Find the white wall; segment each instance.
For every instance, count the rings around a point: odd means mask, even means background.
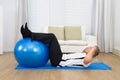
[[[28,18],[29,18],[28,20],[30,29],[34,32],[42,32],[42,31],[44,27],[49,25],[51,26],[56,25],[60,26],[58,25],[73,25],[71,26],[75,25],[76,26],[80,25],[84,27],[86,31],[87,34],[91,34],[92,33],[91,31],[91,27],[92,23],[91,25],[92,15],[92,6],[93,0],[65,0],[28,0]],[[89,3],[87,2],[89,1]]]
[[[28,19],[29,24],[29,28],[34,32],[42,32],[44,27],[49,25],[49,0],[28,0],[28,15],[29,21]]]
[[[64,0],[28,0],[28,18],[29,28],[34,32],[41,32],[45,29],[43,28],[50,25],[63,25],[64,23]]]
[[[49,25],[64,25],[64,0],[50,0],[50,5],[49,9],[50,13],[49,14]]]
[[[17,0],[0,0],[0,6],[4,7],[3,8],[3,48],[5,52],[9,51],[13,51],[14,46],[15,42],[15,30],[16,24],[17,14],[17,10],[16,12],[17,8]]]
[[[3,54],[3,9],[0,5],[0,54]]]
[[[113,5],[113,20],[114,34],[114,47],[113,51],[116,53],[119,53],[120,55],[120,3],[119,5],[120,1],[120,0],[113,0],[112,4],[113,2],[112,7]]]
[[[65,0],[28,0],[29,5],[27,6],[29,7],[28,10],[29,26],[31,30],[32,28],[32,31],[36,32],[40,32],[45,26],[50,25],[65,25],[65,24],[64,20],[65,21],[64,17],[65,17],[64,11],[65,5]],[[15,44],[16,30],[15,30],[17,26],[16,26],[18,22],[17,21],[17,0],[0,0],[0,4],[3,8],[3,26],[4,28],[3,33],[4,33],[3,37],[4,43],[3,42],[4,46],[4,51],[9,51],[13,50]],[[87,31],[85,32],[90,33],[91,33],[91,28],[90,30],[89,26],[83,26],[85,27]],[[91,25],[88,21],[88,24],[86,25]],[[117,45],[117,43],[115,47],[116,49]],[[91,12],[90,13],[91,15]],[[83,21],[83,18],[82,19]]]
[[[76,26],[74,25],[79,25],[83,26],[86,31],[87,34],[91,34],[91,27],[92,23],[91,25],[92,18],[92,14],[93,6],[92,8],[93,3],[93,0],[63,0],[65,1],[64,14],[65,21],[64,22],[65,25],[71,25]]]
[[[92,15],[92,8],[93,0],[50,0],[50,4],[49,11],[50,11],[49,18],[49,25],[73,25],[71,26],[76,25],[74,26],[78,25],[76,26],[80,25],[84,27],[86,31],[87,34],[91,34],[92,33],[91,31],[91,27],[92,23],[91,25]]]

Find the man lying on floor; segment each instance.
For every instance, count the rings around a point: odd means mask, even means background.
[[[59,43],[55,35],[51,33],[37,33],[31,32],[28,28],[27,23],[26,23],[24,28],[23,24],[21,28],[21,33],[24,39],[25,38],[31,38],[33,40],[41,41],[46,44],[48,45],[49,49],[49,54],[50,52],[49,56],[50,60],[52,66],[56,67],[60,66],[58,67],[68,67],[66,66],[73,67],[88,67],[88,66],[91,62],[93,58],[99,54],[99,48],[96,46],[88,46],[85,48],[82,49],[84,50],[80,53],[77,53],[63,54],[60,47]]]

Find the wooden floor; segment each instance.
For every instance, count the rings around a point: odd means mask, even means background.
[[[116,55],[110,53],[106,54],[101,53],[101,54],[94,59],[94,61],[102,61],[112,67],[112,70],[88,70],[90,71],[86,70],[74,70],[76,71],[70,70],[42,70],[15,70],[15,68],[17,64],[16,59],[15,61],[13,53],[6,53],[0,56],[0,80],[120,80],[120,56],[116,56]]]

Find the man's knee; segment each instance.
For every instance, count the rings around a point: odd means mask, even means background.
[[[49,33],[50,37],[52,38],[56,38],[55,34],[51,33]]]

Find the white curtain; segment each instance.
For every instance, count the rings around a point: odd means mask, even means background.
[[[95,22],[96,20],[95,25],[97,29],[97,37],[98,45],[101,51],[104,52],[112,52],[113,44],[113,28],[112,23],[111,19],[112,21],[111,14],[111,0],[96,0],[96,11]]]
[[[27,21],[29,29],[33,32],[42,32],[43,28],[49,25],[49,0],[18,0],[18,30],[21,30],[20,29],[21,25],[26,23]],[[20,35],[17,35],[18,39]],[[20,31],[18,31],[16,31],[18,32]],[[17,33],[19,34],[21,33]]]
[[[18,12],[17,10],[18,13],[17,14],[18,18],[17,16],[18,20],[17,18],[18,22],[17,20],[18,23],[16,24],[18,24],[16,28],[16,34],[17,32],[16,37],[16,41],[20,39],[21,38],[21,34],[20,31],[21,25],[25,25],[25,23],[26,23],[28,19],[27,18],[27,10],[28,12],[27,8],[28,9],[27,5],[28,7],[27,2],[28,4],[27,0],[18,0],[17,3]]]
[[[3,54],[3,9],[0,5],[0,54]]]

